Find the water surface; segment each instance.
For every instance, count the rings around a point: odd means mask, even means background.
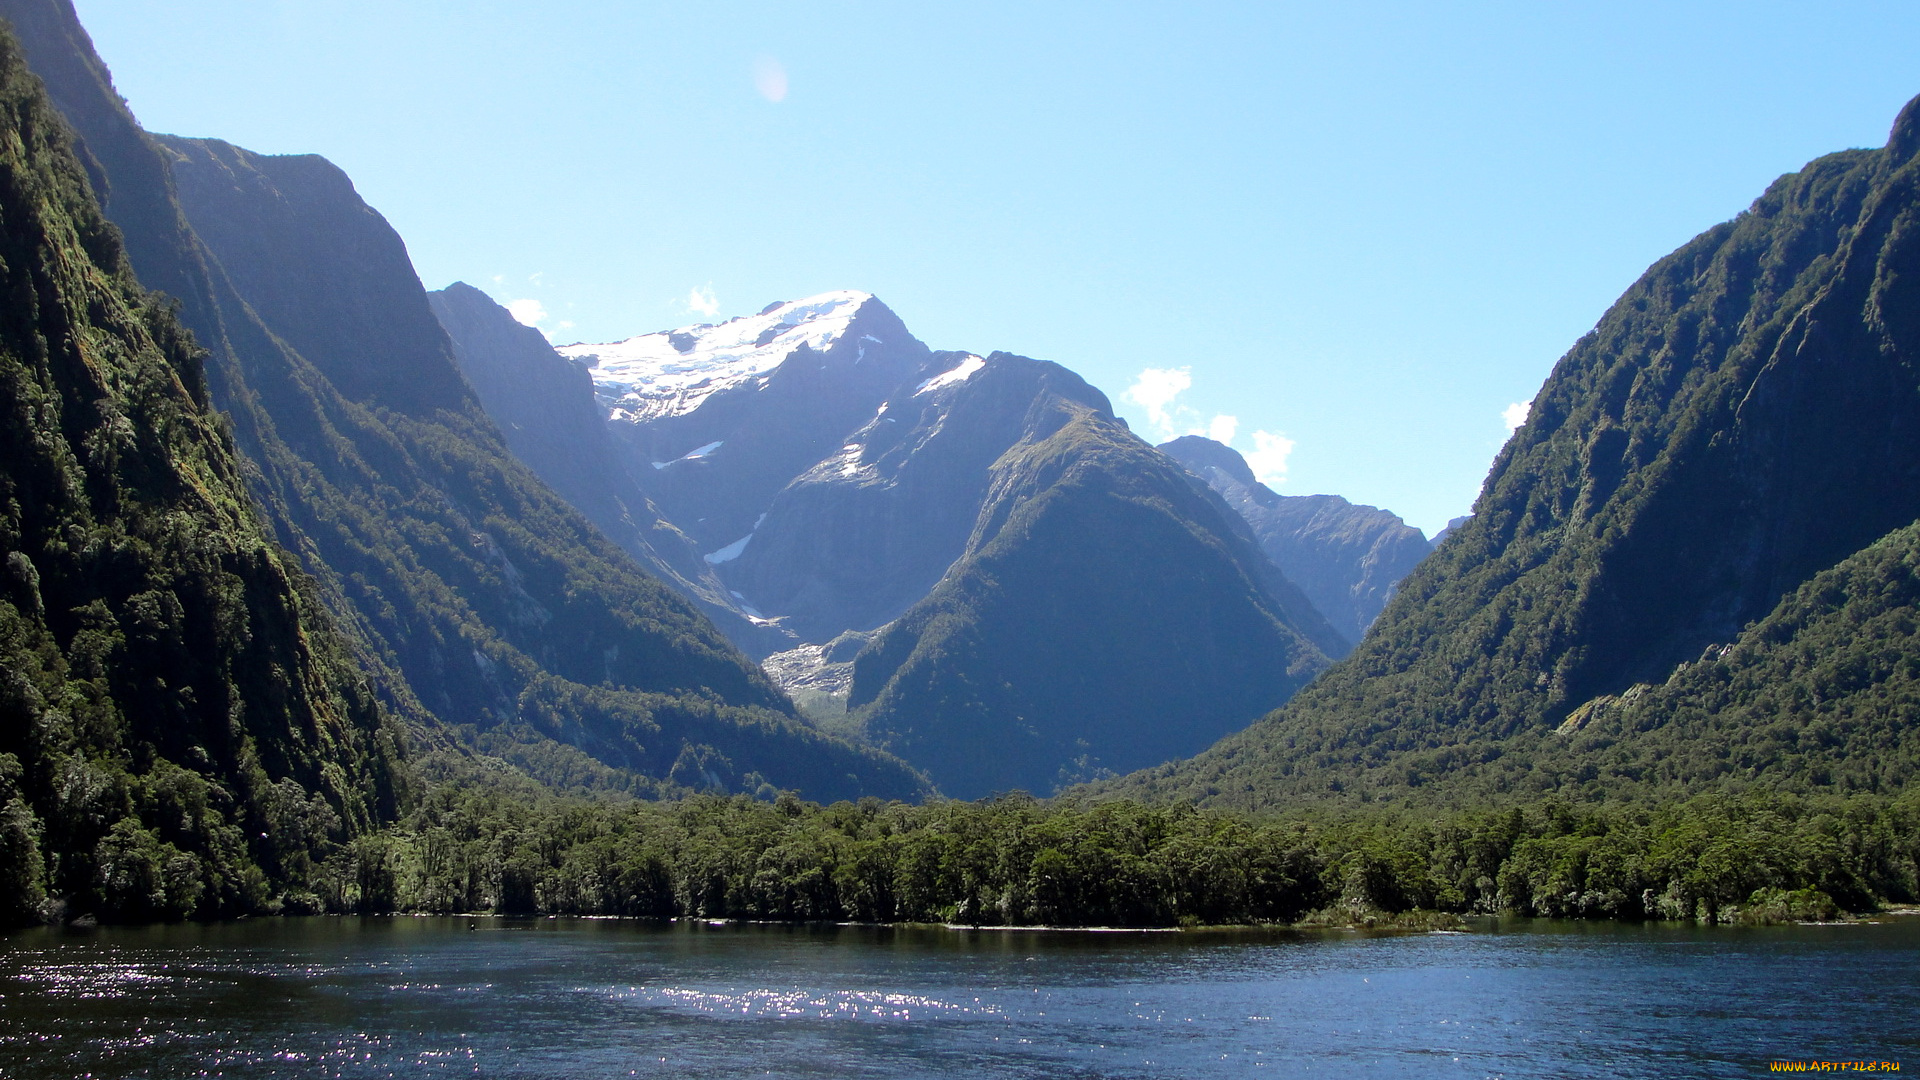
[[[1769,1059],[1893,1060],[1920,1071],[1920,917],[1866,925],[1739,929],[1488,920],[1467,934],[1110,934],[447,918],[315,918],[87,931],[34,930],[0,938],[0,1077],[811,1077],[1122,1078],[1286,1075],[1393,1077],[1745,1077],[1766,1074]]]

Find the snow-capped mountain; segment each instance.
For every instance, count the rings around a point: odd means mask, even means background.
[[[615,343],[570,345],[559,351],[585,365],[628,472],[664,514],[717,566],[736,558],[779,490],[823,460],[844,452],[848,434],[867,422],[904,381],[920,378],[930,353],[881,301],[863,292],[840,291],[769,306],[756,315],[639,336]]]
[[[558,350],[585,371],[620,468],[696,553],[697,574],[740,618],[725,626],[782,686],[811,700],[824,716],[852,704],[845,723],[910,758],[952,794],[975,795],[1012,786],[1043,790],[1108,769],[1126,770],[1192,752],[1277,704],[1348,644],[1262,554],[1245,522],[1200,480],[1129,432],[1100,391],[1061,366],[1009,354],[929,351],[878,298],[847,290],[770,306],[756,315]]]
[[[694,412],[714,394],[766,378],[801,347],[823,354],[846,335],[859,311],[875,298],[865,293],[843,289],[796,301],[771,304],[756,315],[735,318],[719,324],[701,324],[636,336],[619,342],[599,344],[582,343],[558,347],[557,352],[586,364],[593,376],[597,396],[612,422],[640,423]],[[885,342],[869,334],[856,344],[856,359],[868,344],[881,345]]]

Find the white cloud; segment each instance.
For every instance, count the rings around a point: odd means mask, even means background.
[[[512,316],[519,322],[526,326],[538,328],[538,324],[546,320],[549,316],[540,301],[533,299],[508,300],[504,305]]]
[[[780,103],[788,94],[788,77],[784,68],[778,60],[770,56],[762,56],[755,61],[753,71],[753,82],[758,93],[770,103]]]
[[[1296,445],[1295,441],[1280,433],[1257,430],[1251,433],[1256,448],[1242,454],[1258,480],[1271,486],[1285,483],[1289,457]]]
[[[1150,422],[1155,426],[1161,439],[1173,438],[1175,421],[1174,414],[1176,398],[1192,386],[1191,369],[1185,367],[1170,369],[1147,368],[1141,371],[1134,382],[1123,394],[1125,399],[1145,409]]]
[[[1237,417],[1223,414],[1214,416],[1204,433],[1208,437],[1220,443],[1230,445],[1237,431],[1238,423]]]
[[[709,285],[704,288],[696,287],[690,290],[685,303],[690,312],[710,318],[717,314],[719,306],[713,287]]]
[[[1509,432],[1515,431],[1526,422],[1530,411],[1530,403],[1522,403],[1516,402],[1508,405],[1502,412],[1502,417],[1506,427]]]

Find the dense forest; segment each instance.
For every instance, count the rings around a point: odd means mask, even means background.
[[[1732,922],[1825,919],[1920,900],[1920,462],[1919,299],[1920,119],[1911,105],[1886,148],[1824,157],[1655,267],[1557,367],[1465,524],[1406,583],[1364,642],[1279,713],[1201,756],[1056,799],[941,800],[904,754],[962,795],[1092,775],[1129,731],[1160,760],[1213,733],[1185,710],[1209,694],[1250,715],[1310,680],[1334,651],[1283,610],[1295,597],[1213,493],[1128,434],[1104,406],[1065,400],[993,474],[981,525],[955,573],[855,660],[850,703],[876,749],[823,733],[709,623],[537,480],[473,400],[393,232],[321,158],[268,158],[212,141],[151,139],[132,122],[65,3],[0,0],[39,50],[65,121],[4,32],[0,47],[0,924],[80,917],[127,921],[275,914],[435,912],[1072,926],[1443,925],[1470,913]],[[1088,672],[1182,671],[1184,699]],[[1157,614],[1153,633],[1125,634],[1116,581]],[[982,674],[949,693],[927,673],[954,666]],[[318,267],[329,287],[297,290],[286,279]],[[1221,637],[1247,662],[1208,666]]]
[[[272,541],[254,509],[226,422],[212,407],[198,348],[165,298],[141,289],[69,146],[70,136],[8,36],[0,36],[0,487],[0,920],[96,911],[123,918],[237,914],[257,909],[307,871],[319,845],[356,837],[394,818],[406,796],[405,737],[383,711],[296,560]]]
[[[305,888],[287,895],[287,911],[553,914],[1021,925],[1201,926],[1233,924],[1446,925],[1436,914],[1514,913],[1558,917],[1775,921],[1831,918],[1920,897],[1920,797],[1702,797],[1655,807],[1585,807],[1560,801],[1441,814],[1260,815],[1133,802],[1042,802],[1020,794],[979,801],[816,803],[704,795],[669,801],[555,799],[473,785],[437,787],[398,827],[341,845],[314,865]]]

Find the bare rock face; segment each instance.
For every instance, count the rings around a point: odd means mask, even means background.
[[[1208,482],[1247,521],[1266,553],[1350,642],[1357,642],[1393,596],[1397,585],[1431,550],[1424,535],[1391,512],[1330,495],[1282,496],[1258,481],[1237,450],[1201,436],[1184,436],[1158,447]]]

